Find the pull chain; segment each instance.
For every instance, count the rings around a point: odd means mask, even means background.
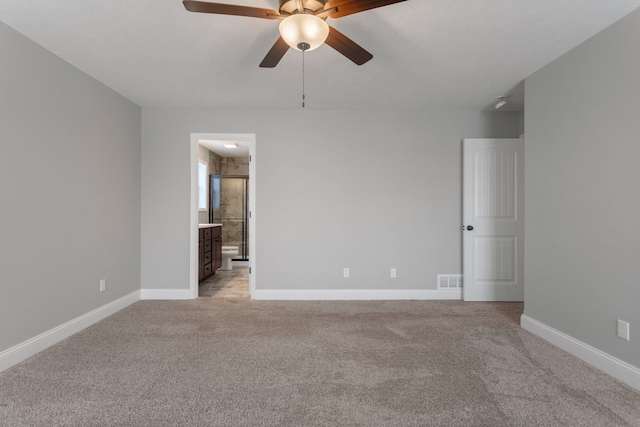
[[[305,106],[305,52],[306,49],[302,51],[302,60],[303,58],[302,65],[302,108],[306,107]]]
[[[297,45],[297,47],[301,50],[302,50],[303,55],[302,56],[302,106],[304,109],[305,105],[305,75],[304,77],[305,71],[305,51],[309,49],[310,47],[309,43],[302,42]]]

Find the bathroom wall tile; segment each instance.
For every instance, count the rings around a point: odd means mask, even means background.
[[[221,174],[226,175],[249,175],[249,161],[248,157],[228,157],[222,158],[221,167]]]
[[[217,175],[222,174],[222,168],[221,163],[222,165],[223,158],[215,153],[210,151],[209,154],[209,173],[212,174]]]

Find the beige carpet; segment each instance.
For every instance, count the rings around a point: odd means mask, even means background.
[[[260,302],[243,299],[200,298],[193,301],[141,301],[24,362],[0,374],[0,425],[5,426],[556,426],[640,426],[640,394],[518,327],[522,304],[490,303],[384,301],[370,302]]]

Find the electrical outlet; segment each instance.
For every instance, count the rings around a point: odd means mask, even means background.
[[[630,338],[629,323],[625,321],[618,319],[617,322],[617,336],[628,341],[630,340]]]
[[[99,288],[100,292],[102,292],[106,290],[106,279],[101,279],[100,282]]]
[[[390,271],[390,277],[392,278],[396,278],[397,276],[397,269],[395,268],[391,268]]]
[[[350,277],[350,272],[349,268],[344,268],[343,271],[343,277],[347,278]]]

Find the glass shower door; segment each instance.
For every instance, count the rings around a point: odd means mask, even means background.
[[[239,256],[234,260],[248,260],[249,250],[248,246],[249,224],[248,212],[249,212],[248,200],[249,176],[238,176],[210,175],[210,223],[222,223],[222,246],[237,246],[239,250]]]

